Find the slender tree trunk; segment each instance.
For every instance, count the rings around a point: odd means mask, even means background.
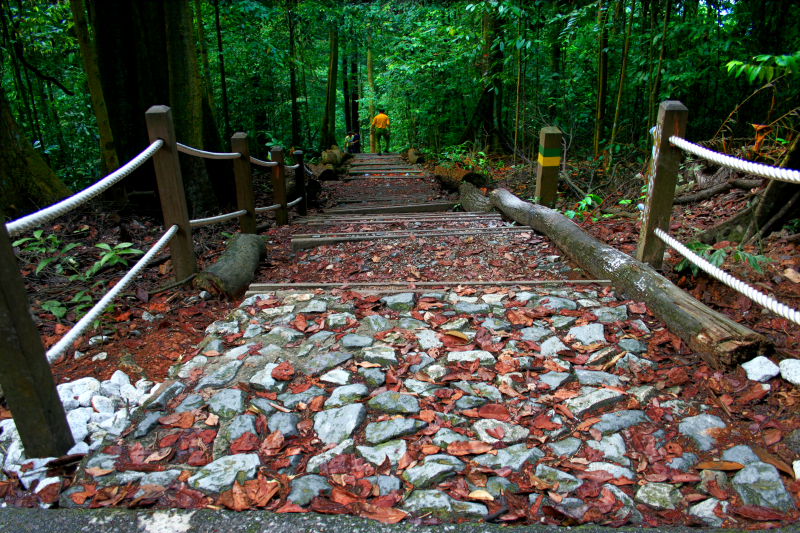
[[[367,71],[368,84],[370,88],[371,94],[369,102],[369,120],[371,121],[376,113],[376,100],[377,96],[374,75],[374,62],[371,29],[369,27],[367,55]],[[377,149],[374,128],[370,126],[370,152],[375,153]]]
[[[291,111],[291,132],[292,144],[296,149],[302,145],[301,136],[300,114],[298,102],[297,69],[296,30],[296,16],[295,12],[297,5],[297,0],[290,0],[289,9],[287,14],[289,35],[289,52],[290,58],[289,63],[290,85]]]
[[[16,93],[22,104],[17,106],[22,117],[22,127],[32,131],[33,123],[32,112],[29,99],[29,95],[22,79],[22,68],[19,61],[14,53],[9,53],[8,56],[11,63]],[[10,9],[6,0],[0,6],[0,27],[5,47],[12,51],[14,46],[13,37],[9,25]]]
[[[84,0],[70,0],[75,30],[87,79],[92,106],[98,125],[101,156],[104,175],[120,167],[102,85],[98,63],[97,50],[94,40],[90,36],[85,4]]]
[[[358,63],[358,46],[356,40],[352,41],[350,72],[350,112],[352,123],[351,128],[360,135],[359,100],[360,95],[359,90]]]
[[[343,52],[341,60],[342,78],[343,101],[345,124],[345,131],[348,133],[353,130],[353,122],[351,104],[350,100],[351,96],[350,82],[351,82],[349,70],[349,42],[345,42],[342,47],[343,48]]]
[[[625,29],[625,39],[620,70],[619,83],[611,135],[608,147],[609,147],[608,166],[610,167],[613,156],[614,144],[617,136],[624,89],[625,83],[631,33],[633,25],[636,2],[633,0],[627,27]],[[624,10],[624,0],[620,0]]]
[[[596,116],[594,134],[594,153],[597,158],[600,154],[600,145],[603,135],[606,110],[607,89],[608,79],[608,32],[607,26],[608,18],[608,5],[605,0],[601,0],[598,4],[597,22],[600,29],[598,47],[598,72],[597,87]]]
[[[662,76],[662,67],[665,56],[667,41],[667,34],[672,5],[671,1],[667,0],[664,14],[662,35],[660,53],[658,63],[656,68],[655,77],[650,95],[649,104],[649,116],[648,125],[655,123],[657,100],[659,96]]]
[[[211,88],[211,73],[208,50],[208,46],[203,22],[202,11],[202,0],[194,0],[194,14],[196,29],[196,38],[198,45],[198,51],[200,58],[200,62],[202,66],[202,72],[201,81],[205,97],[208,101],[211,109],[214,109],[214,103],[213,92]]]
[[[215,16],[215,28],[216,32],[218,56],[222,100],[224,131],[223,136],[228,139],[232,133],[230,124],[229,101],[228,96],[225,63],[219,8],[219,0],[213,0]]]
[[[336,143],[336,117],[335,112],[338,63],[338,29],[333,25],[329,30],[329,58],[325,112],[323,116],[321,138],[321,147],[325,150]]]

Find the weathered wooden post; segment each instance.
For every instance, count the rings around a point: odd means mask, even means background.
[[[541,205],[551,207],[555,204],[561,160],[562,131],[556,127],[545,127],[540,130],[540,140],[536,180],[535,195]]]
[[[234,159],[233,163],[236,187],[237,203],[238,210],[247,210],[247,214],[241,215],[239,218],[241,233],[255,233],[256,229],[255,216],[255,201],[253,191],[252,174],[251,169],[249,148],[247,134],[242,132],[237,132],[232,136],[231,141],[232,151],[240,153],[241,157]]]
[[[654,140],[648,176],[648,193],[644,211],[637,252],[637,260],[650,264],[654,269],[661,269],[666,245],[653,233],[657,227],[668,233],[677,179],[677,173],[681,158],[681,150],[670,144],[669,137],[675,135],[681,137],[685,135],[688,113],[688,109],[678,101],[664,101],[659,106],[658,119],[653,136]]]
[[[279,226],[288,224],[288,213],[284,162],[285,160],[283,147],[277,146],[271,147],[271,159],[279,164],[271,168],[272,169],[273,202],[282,206],[276,212],[276,222]]]
[[[183,280],[196,272],[197,268],[196,259],[194,255],[191,229],[179,161],[173,122],[170,108],[166,106],[156,105],[146,111],[146,121],[150,142],[162,139],[164,144],[153,157],[165,228],[178,224],[179,229],[170,243],[170,251],[176,280]]]
[[[27,296],[5,224],[0,225],[0,298],[0,381],[28,458],[62,456],[75,444],[56,387],[39,334],[31,318]]]
[[[302,198],[297,206],[299,215],[303,216],[307,215],[307,209],[308,201],[307,203],[306,185],[304,161],[304,152],[300,150],[295,150],[293,154],[295,162],[298,166],[295,172],[295,189]]]

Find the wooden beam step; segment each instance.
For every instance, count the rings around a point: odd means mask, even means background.
[[[433,231],[418,230],[374,232],[367,232],[344,234],[297,235],[292,238],[292,250],[296,251],[325,245],[352,242],[392,239],[405,239],[411,237],[419,238],[454,236],[479,235],[496,235],[502,233],[514,233],[531,232],[530,228],[513,227],[506,230],[499,228],[488,228],[474,229],[454,228],[445,230]]]
[[[453,208],[456,203],[450,202],[434,202],[430,203],[409,204],[401,205],[351,208],[335,208],[326,210],[325,213],[330,214],[368,214],[391,213],[419,213],[428,212],[447,211]]]

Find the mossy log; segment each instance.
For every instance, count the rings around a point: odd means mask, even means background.
[[[405,154],[407,159],[410,164],[416,164],[424,162],[424,155],[420,151],[415,148],[409,148]]]
[[[349,154],[347,154],[343,151],[337,145],[333,145],[330,149],[323,151],[321,159],[321,164],[329,164],[335,167],[339,167],[347,158]]]
[[[482,191],[470,182],[464,181],[459,185],[459,201],[466,212],[488,212],[494,210],[490,198],[484,195]]]
[[[193,281],[195,287],[206,290],[214,294],[223,295],[232,298],[242,294],[252,280],[255,272],[261,262],[266,256],[266,243],[263,237],[253,234],[237,234],[229,240],[227,248],[220,258],[212,266],[197,274]]]
[[[492,204],[504,214],[521,224],[527,225],[550,238],[560,249],[582,268],[598,279],[610,279],[615,287],[626,297],[646,303],[649,309],[692,349],[701,355],[714,367],[729,367],[767,351],[770,347],[768,341],[761,335],[735,322],[726,316],[709,308],[656,272],[653,268],[634,259],[620,251],[599,241],[586,233],[570,219],[551,209],[523,201],[505,189],[497,189],[490,194]]]

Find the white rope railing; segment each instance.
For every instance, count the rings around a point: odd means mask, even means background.
[[[72,329],[47,351],[46,355],[48,360],[51,364],[61,356],[89,327],[104,311],[117,296],[164,247],[172,239],[179,229],[178,225],[172,225],[165,233],[137,262],[120,281],[103,296]]]
[[[681,149],[692,154],[703,158],[716,164],[751,174],[775,180],[793,183],[800,183],[800,171],[791,169],[777,167],[743,160],[713,151],[701,146],[697,145],[677,136],[672,136],[668,139],[672,144]]]
[[[288,203],[287,204],[287,208],[291,208],[298,204],[304,198],[301,196],[296,199]]]
[[[163,146],[164,140],[158,139],[133,159],[93,185],[57,203],[31,214],[6,224],[6,228],[10,236],[14,236],[39,226],[67,213],[92,199],[129,175]]]
[[[212,152],[199,149],[180,143],[176,143],[178,151],[189,155],[209,159],[223,160],[234,159],[241,157],[241,154],[236,152]]]
[[[665,243],[676,250],[689,261],[710,275],[726,285],[746,296],[755,302],[780,316],[800,325],[800,312],[791,308],[734,277],[693,252],[658,227],[653,232]]]
[[[196,228],[227,221],[238,217],[247,214],[247,210],[238,210],[240,211],[233,212],[226,214],[219,215],[211,217],[190,220],[190,225],[192,228]]]
[[[294,164],[296,165],[288,165],[284,167],[289,170],[294,170],[299,168],[299,164]]]
[[[264,161],[251,156],[249,161],[253,164],[265,167],[273,167],[278,165],[278,161]]]
[[[258,214],[277,210],[281,208],[281,204],[273,204],[273,205],[262,207],[255,208],[255,212]]]

